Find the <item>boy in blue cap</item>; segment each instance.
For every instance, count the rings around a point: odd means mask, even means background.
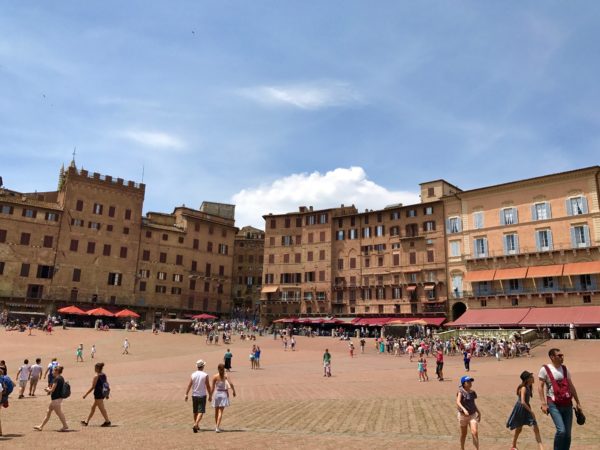
[[[479,450],[478,428],[478,424],[481,419],[481,414],[475,403],[477,396],[476,392],[472,390],[472,382],[475,380],[471,377],[466,375],[461,377],[460,384],[457,394],[456,400],[456,404],[458,408],[458,419],[461,432],[460,438],[461,450],[464,450],[467,432],[467,428],[470,427],[474,447]]]

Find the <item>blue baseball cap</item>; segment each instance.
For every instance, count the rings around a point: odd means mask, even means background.
[[[474,381],[474,378],[464,375],[466,376],[461,377],[460,381],[461,385],[462,386],[465,382],[470,381]]]

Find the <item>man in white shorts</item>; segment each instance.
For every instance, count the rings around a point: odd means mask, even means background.
[[[20,389],[18,398],[20,399],[24,398],[24,392],[28,381],[30,377],[31,367],[29,363],[28,359],[25,359],[23,365],[19,369],[17,373],[16,378],[18,380]]]
[[[206,410],[207,394],[209,403],[212,399],[212,394],[207,373],[203,371],[205,364],[206,363],[201,359],[196,362],[197,370],[192,373],[185,395],[185,401],[189,400],[188,399],[190,389],[192,389],[192,399],[194,423],[193,432],[196,433],[199,431],[199,424]]]

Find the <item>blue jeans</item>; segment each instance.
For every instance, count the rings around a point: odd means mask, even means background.
[[[571,442],[571,434],[573,415],[573,406],[556,406],[555,404],[549,403],[548,407],[550,415],[556,428],[556,432],[554,440],[554,450],[569,450]]]

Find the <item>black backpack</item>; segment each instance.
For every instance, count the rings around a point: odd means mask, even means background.
[[[65,399],[69,397],[71,394],[71,389],[70,385],[68,381],[64,381],[62,388],[61,397],[61,398]]]

